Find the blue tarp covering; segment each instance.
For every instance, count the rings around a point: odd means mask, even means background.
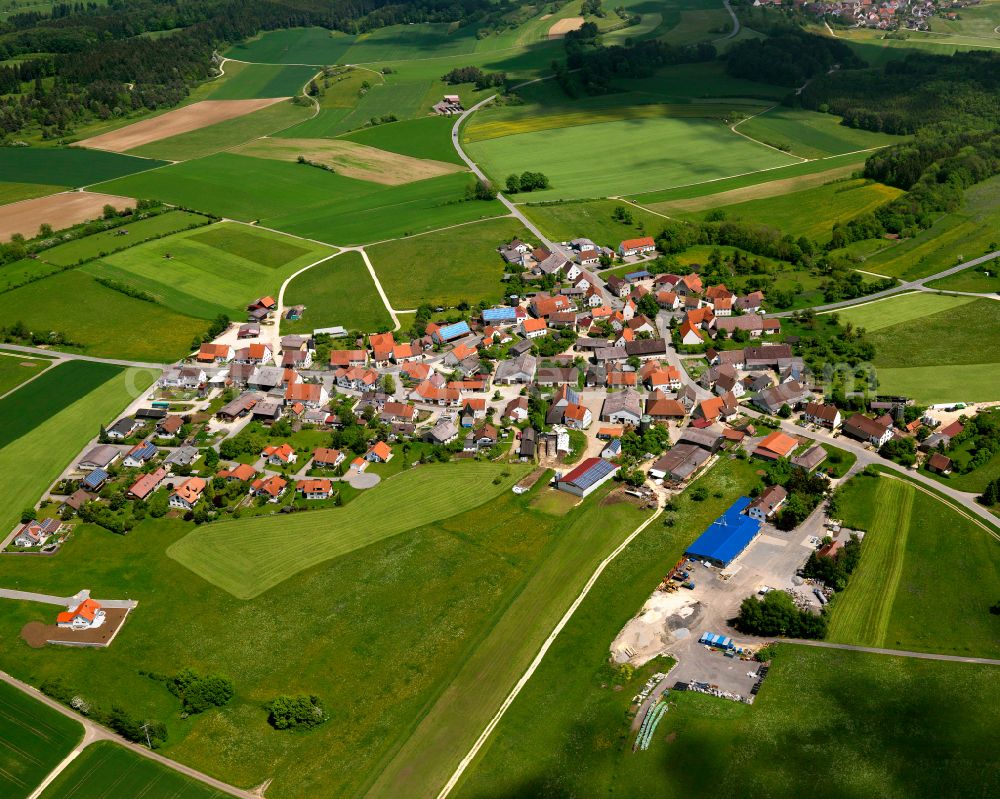
[[[740,554],[759,532],[762,523],[742,514],[751,501],[749,497],[740,497],[726,512],[712,523],[709,527],[687,550],[687,555],[727,565]]]

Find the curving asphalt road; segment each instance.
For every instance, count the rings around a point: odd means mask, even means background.
[[[741,27],[740,23],[728,0],[723,0],[723,3],[726,9],[729,13],[732,19],[733,25],[733,30],[728,34],[720,39],[720,41],[730,39],[735,37],[739,34]]]
[[[917,290],[922,291],[935,291],[925,285],[929,282],[943,278],[990,261],[1000,257],[1000,251],[995,251],[970,260],[928,276],[915,280],[901,283],[891,288],[861,297],[813,307],[810,309],[816,312],[830,311],[865,303],[882,298],[905,292]],[[789,317],[796,311],[786,311],[766,315],[770,317]]]

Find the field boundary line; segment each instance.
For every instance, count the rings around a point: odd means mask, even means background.
[[[808,639],[775,639],[775,643],[786,643],[831,649],[836,649],[889,656],[975,664],[996,666],[1000,666],[1000,659],[983,658],[904,650],[896,650],[884,648],[839,643],[822,640]]]
[[[386,309],[388,312],[394,324],[393,332],[401,328],[401,324],[395,310],[393,308],[377,274],[364,247],[362,246],[352,250],[360,253]]]
[[[773,146],[752,137],[737,130],[738,126],[755,118],[767,113],[777,107],[777,103],[759,112],[737,122],[730,126],[730,131],[750,141],[773,150],[776,152],[799,159],[799,163],[806,163],[817,160],[800,156]]]
[[[508,213],[485,218],[457,223],[443,227],[399,237],[387,239],[356,245],[358,247],[371,247],[398,241],[403,241],[465,226],[504,219],[517,219],[516,214]]]
[[[438,795],[436,799],[446,799],[477,755],[516,698],[538,668],[551,646],[585,599],[603,572],[634,540],[643,531],[663,513],[663,506],[658,506],[656,512],[643,522],[616,547],[597,567],[574,601],[546,639],[532,662],[508,695],[497,712],[480,735],[469,751],[463,758],[448,781]]]

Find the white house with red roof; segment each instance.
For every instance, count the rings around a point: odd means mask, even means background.
[[[294,449],[287,442],[280,445],[266,447],[261,454],[269,464],[280,466],[296,463],[297,455]]]
[[[57,627],[79,630],[93,629],[101,626],[106,618],[105,612],[96,600],[87,598],[74,607],[71,607],[57,615]]]
[[[648,252],[655,251],[655,240],[651,237],[642,237],[634,239],[624,240],[619,244],[618,253],[621,257],[625,257],[644,254]]]

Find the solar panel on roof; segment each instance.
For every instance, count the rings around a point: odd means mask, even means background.
[[[84,486],[90,487],[94,487],[98,486],[108,478],[109,473],[102,469],[95,469],[86,476],[82,482]]]
[[[582,490],[585,490],[616,470],[617,466],[610,462],[602,459],[599,459],[594,463],[581,474],[570,481]]]

